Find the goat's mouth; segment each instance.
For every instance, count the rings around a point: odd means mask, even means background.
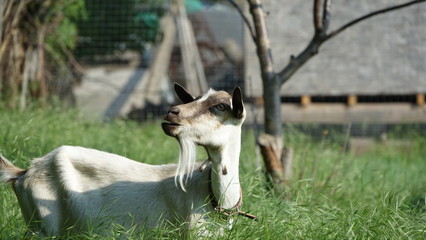
[[[179,126],[181,126],[180,124],[168,121],[169,122],[163,122],[161,125],[163,130],[167,135],[175,137],[177,135],[175,131]]]

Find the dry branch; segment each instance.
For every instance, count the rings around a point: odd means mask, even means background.
[[[355,19],[345,24],[328,34],[326,40],[327,40],[337,35],[346,29],[358,23],[368,19],[375,16],[389,12],[397,10],[416,4],[424,2],[426,2],[426,0],[416,0],[405,3],[393,6],[374,11],[370,13]]]
[[[297,56],[292,56],[288,64],[277,74],[281,85],[288,81],[295,72],[316,54],[317,54],[321,45],[328,40],[334,37],[348,28],[363,21],[378,15],[396,10],[426,1],[426,0],[416,0],[401,4],[381,9],[362,16],[353,20],[331,32],[327,33],[328,28],[331,15],[330,13],[331,9],[331,0],[324,0],[322,7],[323,13],[321,17],[321,0],[314,0],[314,9],[313,13],[314,17],[314,25],[315,31],[314,36],[306,48]]]
[[[243,11],[236,2],[232,0],[228,0],[229,3],[234,7],[235,7],[243,19],[243,20],[248,28],[249,30],[250,35],[254,43],[255,41],[256,43],[256,34],[249,20],[245,15],[243,12]]]

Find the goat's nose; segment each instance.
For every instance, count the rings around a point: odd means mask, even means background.
[[[173,107],[169,109],[168,113],[170,116],[170,114],[174,115],[178,115],[180,111],[180,109],[176,107]]]

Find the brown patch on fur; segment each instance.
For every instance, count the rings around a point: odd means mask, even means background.
[[[207,166],[210,161],[208,158],[207,160],[206,160],[201,164],[199,168],[199,172],[204,172],[204,170],[205,170]]]
[[[226,165],[223,165],[222,172],[223,175],[227,175],[228,172],[227,169]]]
[[[230,106],[231,104],[231,97],[227,92],[223,91],[219,91],[213,94],[204,101],[203,104],[204,106],[205,104],[206,108],[209,108],[218,104],[223,103],[224,103]]]
[[[209,96],[206,100],[200,103],[196,101],[202,97],[195,98],[195,101],[186,104],[175,106],[175,108],[179,108],[180,110],[178,115],[170,116],[172,118],[177,122],[184,124],[186,123],[191,124],[200,121],[200,116],[207,116],[215,113],[210,109],[219,104],[225,104],[229,107],[225,111],[231,111],[231,96],[227,92],[223,91],[218,91]],[[222,119],[221,123],[224,121]]]

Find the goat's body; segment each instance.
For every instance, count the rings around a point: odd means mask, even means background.
[[[34,160],[28,170],[19,169],[6,160],[0,157],[0,180],[11,183],[19,202],[23,215],[31,230],[41,235],[53,236],[69,228],[76,231],[83,231],[88,229],[101,230],[110,227],[112,222],[127,228],[136,225],[150,227],[154,227],[164,223],[174,225],[186,224],[187,227],[193,227],[206,220],[205,213],[213,210],[213,206],[218,209],[238,209],[242,202],[241,188],[239,180],[239,159],[241,143],[241,127],[245,117],[241,89],[235,88],[232,96],[225,92],[210,90],[202,96],[195,98],[179,85],[175,85],[175,91],[184,104],[172,107],[164,118],[166,122],[162,123],[163,130],[167,135],[177,138],[180,148],[179,164],[159,165],[154,166],[130,160],[120,156],[87,148],[66,146],[61,147],[40,158]],[[209,171],[203,171],[207,165],[198,165],[194,163],[196,154],[196,144],[203,146],[209,157]]]
[[[211,205],[207,203],[209,192],[209,180],[208,171],[204,172],[194,171],[191,184],[187,186],[187,193],[175,185],[174,176],[176,169],[176,164],[161,165],[150,165],[130,160],[120,156],[96,150],[79,147],[63,146],[40,158],[34,160],[30,168],[13,182],[13,187],[19,201],[25,220],[33,231],[41,235],[55,235],[60,231],[72,227],[79,231],[92,227],[96,228],[110,226],[111,222],[117,223],[125,227],[140,225],[150,227],[154,227],[164,222],[175,224],[183,222],[193,225],[202,220],[202,215],[207,211],[211,210]]]

